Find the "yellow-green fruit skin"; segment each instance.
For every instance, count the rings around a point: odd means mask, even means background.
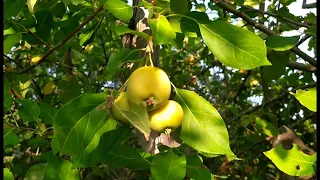
[[[129,121],[121,114],[120,110],[123,111],[130,111],[130,108],[129,103],[127,97],[127,93],[125,92],[121,92],[117,99],[114,102],[114,104],[111,109],[111,114],[115,120],[124,121],[122,122],[129,123]],[[118,107],[115,107],[116,106]]]
[[[168,101],[171,91],[171,85],[170,80],[168,76],[162,69],[155,67],[147,66],[139,68],[132,73],[129,78],[126,91],[127,93],[129,102],[138,105],[143,104],[147,105],[146,100],[153,98],[153,104],[147,106],[148,111],[154,110],[161,106]]]
[[[153,111],[149,111],[150,126],[151,130],[161,133],[164,132],[166,128],[173,130],[177,129],[182,123],[183,117],[184,115],[183,110],[179,103],[176,102],[172,100],[169,100],[169,101],[159,108]]]

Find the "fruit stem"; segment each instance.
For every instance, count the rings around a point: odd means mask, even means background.
[[[123,83],[119,90],[119,92],[125,91],[123,90],[126,88],[129,78],[125,81],[124,85]]]
[[[153,68],[154,67],[152,59],[151,52],[148,53],[149,57],[150,64]]]
[[[171,129],[167,128],[165,130],[165,134],[167,135],[171,135],[169,134],[173,131]]]

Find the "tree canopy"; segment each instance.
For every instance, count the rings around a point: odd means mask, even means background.
[[[130,1],[120,0],[4,0],[4,48],[3,52],[4,96],[3,106],[4,134],[4,178],[9,179],[148,179],[189,179],[204,180],[225,178],[256,179],[279,179],[291,176],[312,177],[316,171],[316,78],[317,64],[316,53],[316,15],[312,10],[316,9],[316,4],[292,0],[203,0],[136,0]],[[130,75],[137,69],[145,65],[158,67],[167,74],[171,82],[170,100],[176,101],[183,108],[183,118],[181,126],[171,132],[160,133],[150,130],[149,109],[140,104],[130,104],[129,110],[123,110],[113,102],[126,89]],[[115,106],[128,122],[117,121],[109,112]],[[296,15],[290,8],[293,3],[301,5],[301,10],[311,10],[303,15]],[[136,84],[146,83],[142,80]]]

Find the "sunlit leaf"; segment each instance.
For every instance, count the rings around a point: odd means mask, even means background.
[[[311,110],[312,111],[316,112],[317,110],[317,102],[316,104],[317,97],[316,88],[312,88],[310,89],[305,91],[300,89],[295,92],[297,93],[290,92],[290,94],[294,95],[299,102],[304,106]]]
[[[149,40],[149,35],[143,32],[138,32],[140,31],[133,30],[125,26],[119,25],[115,27],[115,31],[118,35],[122,35],[128,33],[135,35],[141,36],[142,37],[146,39],[147,40]]]
[[[148,22],[152,31],[153,35],[153,42],[156,44],[162,44],[173,43],[173,41],[176,37],[175,31],[172,28],[165,16],[161,15],[157,17],[159,18],[153,19],[149,19]]]
[[[234,68],[243,69],[251,69],[262,66],[271,65],[271,63],[267,60],[266,55],[267,52],[265,43],[260,37],[253,33],[235,26],[223,21],[217,20],[207,24],[199,24],[200,30],[203,38],[205,42],[210,50],[217,58],[220,61],[226,65]]]
[[[6,54],[10,51],[12,47],[16,45],[18,43],[19,43],[22,37],[22,34],[20,33],[14,33],[16,34],[11,34],[4,36],[3,47],[4,45],[3,52],[5,54]]]
[[[60,154],[64,154],[73,156],[81,153],[87,147],[101,127],[104,125],[108,118],[107,106],[106,101],[106,95],[102,94],[83,94],[65,105],[58,110],[54,123],[55,135],[57,139]]]
[[[279,133],[276,127],[269,122],[268,122],[265,120],[261,119],[257,117],[255,120],[255,121],[257,128],[258,128],[263,131],[263,133],[267,135],[268,136],[270,136],[277,137],[278,133]]]
[[[314,174],[316,170],[316,153],[313,155],[309,155],[305,154],[301,151],[299,146],[297,144],[293,144],[293,148],[289,150],[284,150],[281,143],[274,148],[269,151],[263,153],[277,166],[278,170],[279,169],[285,173],[292,176],[305,176]]]
[[[185,143],[197,150],[206,153],[214,155],[226,155],[229,159],[234,159],[235,157],[234,153],[230,150],[229,138],[225,123],[216,109],[207,101],[201,97],[197,94],[191,91],[181,89],[177,89],[177,94],[175,100],[182,106],[184,113],[184,118],[182,123],[180,136],[184,143]]]
[[[3,175],[4,180],[14,180],[14,178],[12,172],[7,168],[3,168],[3,173],[4,177]]]
[[[35,4],[37,3],[37,0],[27,0],[27,4],[30,12],[33,13],[34,13],[33,9]]]
[[[116,129],[117,123],[116,121],[110,118],[108,120],[94,136],[92,140],[84,150],[78,155],[73,157],[72,160],[73,166],[74,168],[85,167],[89,167],[99,162],[99,158],[92,158],[94,157],[96,152],[94,152],[99,143],[101,135],[109,131]]]
[[[130,20],[133,15],[133,7],[128,5],[124,2],[120,0],[106,0],[108,1],[104,4],[104,8],[108,11],[111,12],[114,16],[122,20],[127,21],[125,20]]]
[[[158,180],[168,179],[173,180],[180,180],[184,178],[186,174],[186,159],[184,155],[180,156],[174,154],[172,150],[167,151],[169,152],[157,154],[154,158],[152,162],[151,169],[151,174],[153,179]]]

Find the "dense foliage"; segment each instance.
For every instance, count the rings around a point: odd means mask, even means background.
[[[292,13],[289,7],[295,0],[256,1],[252,0],[213,0],[209,1],[185,0],[135,0],[129,2],[117,0],[4,0],[4,58],[3,62],[4,82],[4,179],[174,179],[199,179],[226,178],[273,179],[285,176],[311,176],[315,174],[316,152],[316,66],[316,15],[311,12],[298,16]],[[115,99],[125,88],[127,79],[134,70],[146,64],[158,66],[166,72],[172,83],[171,99],[179,103],[183,109],[184,116],[181,127],[170,134],[151,132],[147,110],[138,106],[122,113],[129,119],[129,123],[113,120],[109,113]],[[307,4],[303,1],[301,9],[315,9],[314,4]],[[299,32],[294,36],[283,36],[290,31]],[[301,49],[302,44],[307,45],[309,49]]]

